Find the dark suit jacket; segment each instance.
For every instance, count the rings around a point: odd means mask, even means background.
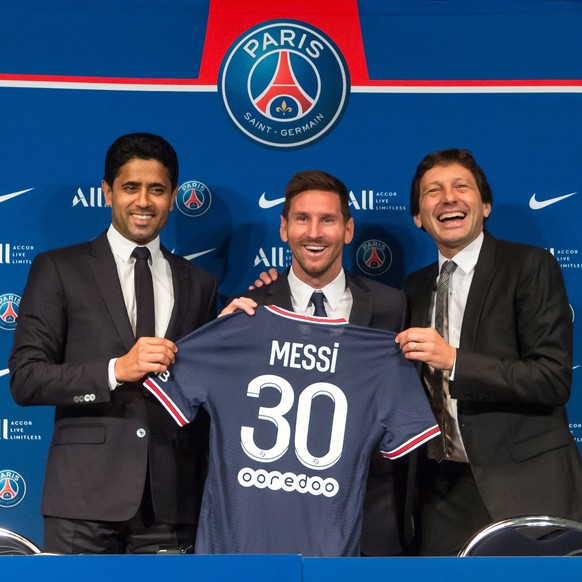
[[[110,359],[126,354],[135,342],[125,305],[114,259],[106,235],[102,234],[95,241],[40,254],[34,259],[23,296],[10,360],[11,392],[20,405],[55,405],[55,422],[48,457],[42,503],[42,514],[75,519],[123,521],[135,515],[142,497],[148,465],[154,508],[159,519],[171,523],[197,523],[205,460],[203,426],[180,431],[165,410],[137,383],[121,385],[111,392],[108,387],[108,364]],[[211,275],[162,248],[171,266],[175,303],[166,337],[174,341],[214,318],[216,307],[216,283]],[[198,463],[192,461],[198,451]]]
[[[367,555],[375,556],[399,554],[402,550],[401,537],[404,503],[405,469],[403,461],[386,461],[377,450],[372,452],[371,463],[364,504],[364,512],[362,538],[362,552]],[[351,323],[361,326],[398,332],[406,327],[408,316],[405,296],[403,292],[371,280],[346,272],[347,284],[353,296],[353,304],[349,319]],[[260,305],[275,305],[293,311],[286,270],[272,283],[244,294],[254,299]]]
[[[550,253],[540,248],[497,240],[486,233],[467,301],[462,326],[454,379],[450,386],[451,396],[457,399],[460,429],[473,474],[485,503],[494,520],[529,514],[555,515],[577,519],[582,518],[582,469],[578,450],[570,432],[564,406],[569,399],[572,369],[572,337],[571,314],[559,266]],[[411,325],[425,327],[429,318],[431,295],[438,273],[437,263],[411,274],[406,284],[411,310]]]

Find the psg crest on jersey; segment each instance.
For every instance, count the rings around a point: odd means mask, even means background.
[[[289,148],[303,146],[321,138],[335,126],[347,105],[350,86],[348,68],[342,55],[334,42],[321,31],[306,23],[290,20],[274,20],[259,24],[246,32],[231,46],[224,59],[219,76],[219,88],[228,113],[239,129],[250,138],[262,144],[276,148]]]

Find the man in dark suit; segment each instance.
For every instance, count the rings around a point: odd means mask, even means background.
[[[406,357],[421,363],[437,418],[443,414],[448,445],[439,452],[430,449],[419,460],[421,555],[455,555],[473,533],[489,523],[514,516],[540,514],[582,519],[582,469],[579,453],[569,429],[565,408],[570,395],[572,367],[572,341],[571,314],[560,269],[551,254],[543,249],[494,239],[483,227],[491,211],[492,194],[485,175],[467,150],[450,149],[429,154],[420,162],[412,183],[410,207],[416,226],[428,232],[438,248],[439,261],[409,276],[405,288],[410,301],[412,327],[396,337]],[[455,263],[448,288],[448,343],[435,330],[434,305],[440,266],[449,259]],[[440,409],[438,389],[429,382],[435,370],[445,378],[445,406]]]
[[[399,332],[407,323],[406,301],[403,292],[344,271],[342,264],[343,245],[352,242],[354,225],[350,212],[348,191],[340,180],[322,171],[302,171],[293,177],[287,187],[280,228],[280,236],[289,246],[292,253],[292,266],[273,282],[249,292],[248,297],[234,300],[225,311],[241,308],[252,314],[252,306],[273,304],[295,312],[311,315],[317,314],[312,298],[314,291],[322,294],[326,316],[344,318],[357,325]],[[377,452],[373,452],[364,505],[364,521],[362,539],[362,551],[366,556],[396,555],[402,553],[401,536],[403,513],[404,466],[402,461],[395,462],[387,461]]]
[[[177,194],[178,162],[175,151],[165,139],[151,134],[139,133],[118,137],[107,153],[102,187],[107,203],[112,209],[112,224],[108,231],[90,242],[39,254],[32,265],[22,300],[10,361],[12,395],[20,405],[55,405],[54,431],[48,456],[42,504],[45,527],[44,551],[62,553],[153,553],[161,546],[188,546],[194,541],[207,453],[205,423],[181,432],[160,405],[143,391],[140,381],[146,374],[163,371],[174,361],[176,340],[216,317],[216,285],[214,277],[161,247],[159,238]],[[155,333],[136,339],[136,295],[133,252],[136,246],[149,249],[155,309]]]

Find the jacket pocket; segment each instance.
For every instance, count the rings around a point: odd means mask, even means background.
[[[99,424],[80,424],[76,425],[59,426],[55,431],[52,441],[54,445],[87,444],[101,444],[105,442],[106,438],[106,426]]]
[[[519,463],[552,450],[570,445],[572,441],[572,437],[569,431],[559,428],[536,434],[526,439],[512,443],[511,448],[511,454],[514,460]]]

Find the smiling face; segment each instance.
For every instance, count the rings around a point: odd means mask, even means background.
[[[415,225],[420,228],[424,228],[435,242],[442,255],[450,259],[458,252],[474,241],[483,230],[484,220],[491,213],[491,204],[482,202],[481,195],[475,179],[471,171],[457,162],[446,165],[437,165],[428,170],[422,177],[419,186],[420,194],[418,214],[414,216]]]
[[[130,160],[121,167],[111,186],[103,180],[102,187],[107,204],[112,207],[112,222],[115,229],[126,238],[140,245],[144,245],[155,239],[166,223],[177,193],[177,189],[172,191],[168,170],[162,163],[154,159],[141,159],[135,158]]]
[[[292,266],[294,274],[302,281],[314,288],[322,288],[338,276],[342,266],[342,253],[344,244],[349,244],[353,238],[354,228],[353,219],[345,220],[341,211],[339,194],[333,192],[318,190],[307,190],[293,197],[287,219],[281,217],[280,235],[282,240],[288,243],[292,254]]]

